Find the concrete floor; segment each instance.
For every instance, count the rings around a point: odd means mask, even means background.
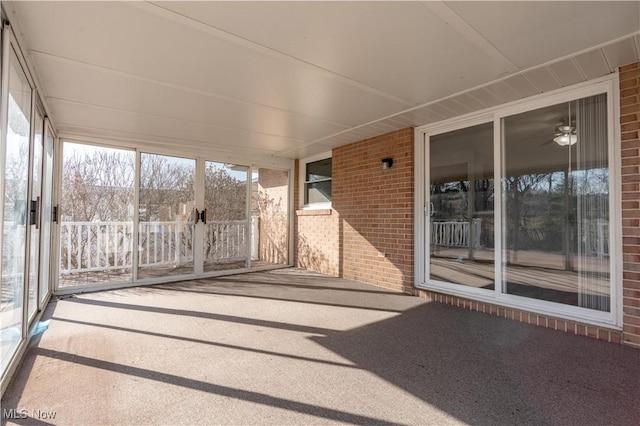
[[[43,319],[52,319],[48,329],[32,342],[20,370],[2,400],[3,424],[83,424],[257,424],[292,425],[345,423],[360,424],[613,425],[640,425],[640,350],[580,337],[435,303],[359,283],[293,269],[281,270],[81,295],[52,301]]]

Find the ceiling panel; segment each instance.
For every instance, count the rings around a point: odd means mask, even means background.
[[[541,92],[545,92],[554,90],[558,89],[562,87],[560,83],[556,77],[551,71],[548,67],[540,67],[526,72],[527,76],[532,82]]]
[[[605,75],[612,71],[609,66],[601,49],[597,49],[580,55],[575,58],[575,59],[587,78],[590,79]]]
[[[252,103],[242,102],[205,93],[132,77],[126,74],[110,72],[102,68],[86,66],[82,66],[47,55],[35,54],[35,62],[41,71],[40,76],[47,89],[48,97],[81,103],[149,114],[184,121],[183,126],[192,122],[206,124],[213,126],[254,132],[264,134],[310,140],[348,128],[345,124],[328,122],[275,108]]]
[[[524,98],[535,95],[540,93],[536,86],[534,86],[530,80],[523,74],[518,74],[507,79],[503,81],[507,86],[516,93],[519,98]]]
[[[368,122],[406,107],[408,103],[362,87],[336,75],[308,64],[279,55],[273,55],[271,51],[251,48],[210,34],[197,28],[151,13],[134,3],[106,2],[71,2],[31,3],[16,3],[22,13],[30,17],[25,27],[31,49],[74,60],[151,79],[217,94],[222,96],[296,112],[320,119],[351,124]],[[55,31],[43,31],[51,21],[56,22]]]
[[[171,10],[219,29],[322,68],[415,103],[444,96],[495,78],[508,71],[419,2],[209,2],[158,2],[158,6]],[[269,30],[265,31],[264,21],[270,23]],[[430,84],[436,79],[444,83],[437,85]],[[447,43],[434,43],[433,40],[443,40]],[[455,77],[444,80],[443,76]]]
[[[56,110],[56,118],[61,128],[66,123],[81,123],[82,127],[96,129],[117,129],[121,132],[131,134],[143,139],[152,139],[156,137],[165,137],[180,140],[205,143],[219,148],[224,146],[247,147],[256,146],[266,150],[277,151],[294,147],[304,141],[267,135],[256,135],[252,133],[239,131],[232,129],[221,129],[198,123],[192,123],[188,126],[176,126],[174,120],[161,117],[106,108],[84,105],[51,99],[50,102]]]
[[[615,2],[611,1],[591,2],[555,1],[468,2],[455,2],[446,3],[504,54],[522,69],[551,61],[597,45],[605,41],[613,40],[637,32],[640,28],[640,2],[634,1]]]
[[[568,59],[555,63],[549,65],[550,70],[552,71],[559,81],[564,87],[584,81],[586,81],[573,59]]]
[[[640,34],[640,2],[213,2],[3,2],[39,83],[54,124],[61,132],[136,141],[153,146],[183,145],[189,149],[215,150],[287,158],[305,156],[407,126],[429,124],[611,73],[615,67],[639,60]]]
[[[603,50],[607,59],[610,64],[615,64],[614,66],[624,65],[638,61],[639,57],[635,44],[632,37],[604,47]]]

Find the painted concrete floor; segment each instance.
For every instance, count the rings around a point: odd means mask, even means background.
[[[42,320],[51,319],[48,329],[31,343],[21,369],[2,399],[3,424],[63,425],[182,424],[267,424],[272,425],[365,424],[445,425],[452,424],[509,425],[633,425],[640,424],[640,350],[567,334],[423,300],[359,283],[294,269],[280,270],[80,295],[51,301]]]

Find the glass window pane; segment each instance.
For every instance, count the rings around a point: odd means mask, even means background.
[[[135,168],[135,152],[124,150],[65,142],[63,146],[62,184],[60,206],[60,271],[59,286],[64,287],[84,285],[105,282],[132,281],[132,266]]]
[[[289,172],[285,170],[280,170],[264,168],[253,169],[252,184],[252,245],[251,252],[252,266],[257,267],[275,264],[287,264],[289,260],[289,209],[288,205],[289,195]]]
[[[14,52],[12,52],[8,70],[9,74],[8,119],[6,133],[6,144],[5,161],[3,165],[4,181],[3,228],[1,267],[1,291],[2,297],[0,312],[2,316],[1,329],[1,371],[4,372],[22,338],[25,281],[24,276],[26,261],[26,236],[28,187],[29,145],[31,102],[31,88]]]
[[[556,105],[504,118],[504,168],[502,181],[504,190],[504,290],[510,294],[604,311],[610,311],[609,224],[609,187],[607,117],[607,100],[604,94]]]
[[[207,221],[204,225],[204,272],[239,269],[246,268],[248,263],[248,253],[250,241],[247,230],[247,183],[248,167],[207,161],[205,165],[205,205]]]
[[[53,136],[50,125],[47,124],[45,128],[43,163],[43,190],[42,213],[42,243],[41,241],[42,250],[41,255],[42,259],[50,259],[51,253],[51,233],[53,177],[53,157],[54,145]],[[41,273],[40,294],[39,299],[41,303],[46,299],[50,291],[50,262],[46,260],[43,264]]]
[[[484,124],[436,135],[429,138],[430,184],[430,254],[429,277],[433,280],[492,290],[494,286],[494,238],[493,123]]]
[[[138,279],[167,276],[193,274],[194,270],[194,254],[193,250],[195,226],[195,160],[147,153],[142,153],[140,161],[139,226],[139,252]]]
[[[40,265],[40,214],[42,199],[42,172],[43,148],[44,118],[37,109],[34,118],[34,130],[32,150],[33,150],[33,157],[31,191],[31,223],[37,225],[30,227],[29,266],[29,271],[28,290],[29,294],[28,301],[28,316],[30,320],[37,311],[38,305],[38,292]]]
[[[331,157],[326,159],[320,160],[315,162],[307,163],[306,168],[306,175],[305,180],[308,182],[320,180],[325,179],[330,179],[332,176],[332,161]]]
[[[320,203],[326,203],[331,202],[331,195],[332,185],[331,181],[323,181],[319,182],[308,183],[304,186],[306,187],[305,200],[305,204]]]

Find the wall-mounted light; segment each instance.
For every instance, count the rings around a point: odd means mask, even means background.
[[[381,160],[382,162],[382,169],[388,169],[392,167],[393,163],[393,159],[391,158],[385,158]]]

